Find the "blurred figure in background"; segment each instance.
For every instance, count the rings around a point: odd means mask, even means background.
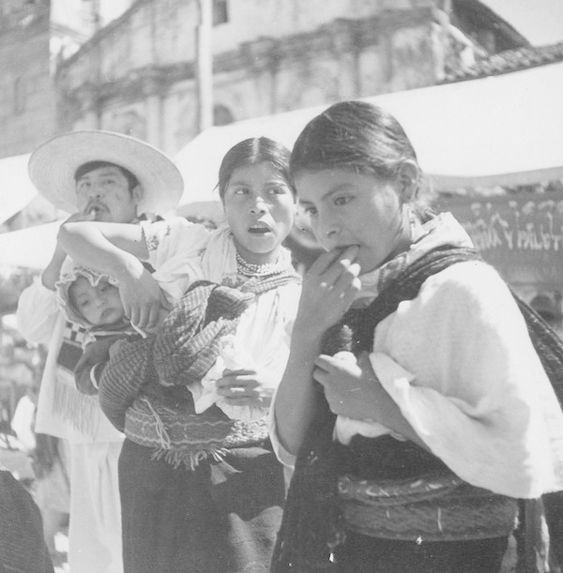
[[[14,477],[10,472],[0,467],[0,573],[53,573],[53,566],[43,538],[43,529],[40,511],[27,490]]]
[[[32,493],[41,512],[43,522],[44,538],[52,560],[56,564],[67,558],[56,550],[55,537],[67,524],[70,504],[70,490],[67,470],[68,458],[68,447],[65,441],[45,434],[36,434],[34,430],[38,389],[40,379],[44,364],[44,353],[41,353],[39,363],[34,366],[34,378],[35,384],[29,387],[26,393],[18,402],[11,422],[11,426],[19,441],[23,450],[30,456],[35,479],[32,485]]]

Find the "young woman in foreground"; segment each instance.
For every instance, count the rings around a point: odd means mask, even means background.
[[[548,491],[563,489],[563,414],[528,335],[526,325],[507,286],[492,267],[474,258],[454,259],[472,247],[469,237],[449,213],[434,215],[420,205],[417,198],[421,175],[414,149],[396,119],[379,108],[363,102],[341,102],[314,118],[301,133],[292,152],[290,169],[300,203],[310,216],[313,230],[325,250],[306,275],[292,338],[288,365],[275,399],[272,434],[280,460],[295,468],[272,566],[273,573],[331,571],[355,573],[498,572],[517,514],[517,498],[535,498]],[[421,286],[393,303],[393,296],[413,284],[412,270],[421,265],[430,270]],[[455,257],[449,267],[437,269],[445,253]]]

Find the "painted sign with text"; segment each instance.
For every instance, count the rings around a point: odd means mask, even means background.
[[[532,194],[506,195],[484,198],[467,197],[444,200],[439,203],[440,210],[450,211],[464,227],[485,259],[499,270],[506,280],[512,284],[525,283],[543,284],[561,288],[563,284],[563,192],[547,192],[540,194]]]

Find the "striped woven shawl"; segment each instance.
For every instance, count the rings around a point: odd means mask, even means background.
[[[221,457],[227,449],[258,444],[268,437],[266,419],[247,421],[230,419],[215,405],[196,415],[190,389],[199,383],[217,359],[222,337],[235,332],[240,317],[257,296],[264,292],[298,280],[298,275],[290,269],[264,277],[256,277],[247,281],[238,289],[203,281],[194,284],[173,309],[155,336],[144,339],[118,341],[112,349],[110,361],[105,368],[100,383],[100,400],[103,410],[116,427],[124,432],[129,439],[143,446],[154,448],[156,458],[161,456],[174,465],[184,464],[192,469],[201,459]]]

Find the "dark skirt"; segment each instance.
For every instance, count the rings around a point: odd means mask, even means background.
[[[268,573],[274,542],[281,520],[284,491],[283,471],[268,442],[259,447],[232,449],[221,462],[202,462],[193,472],[183,467],[175,468],[165,461],[152,459],[152,450],[125,439],[119,462],[119,473],[122,514],[124,564],[125,573]]]
[[[375,538],[348,531],[346,544],[341,550],[342,573],[499,573],[508,543],[508,536],[473,540],[449,541],[409,541]],[[356,472],[368,479],[402,479],[413,476],[419,476],[425,471],[450,472],[441,460],[409,441],[399,441],[389,436],[371,439],[355,435],[350,450],[354,455],[354,468]],[[366,448],[371,448],[373,458],[366,454]],[[378,460],[376,464],[371,463],[372,458]]]
[[[546,494],[542,497],[545,507],[546,518],[550,537],[550,549],[554,556],[557,560],[560,567],[563,569],[563,492],[555,492],[557,493]]]

